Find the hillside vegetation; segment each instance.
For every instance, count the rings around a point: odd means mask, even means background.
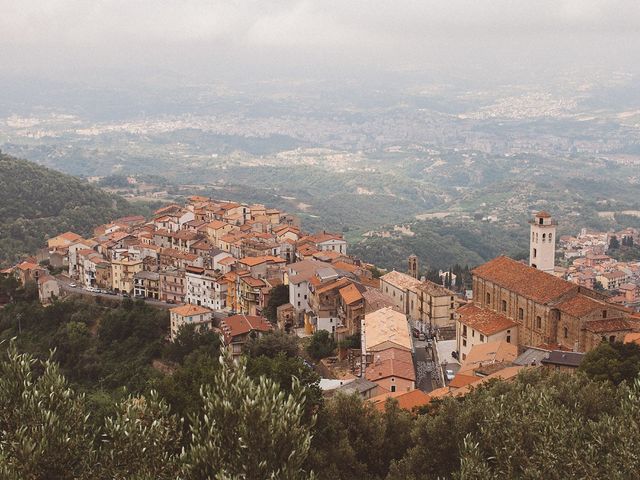
[[[0,265],[15,261],[22,255],[31,254],[43,245],[47,238],[69,230],[82,234],[89,234],[94,227],[117,217],[134,213],[139,209],[120,197],[108,194],[99,189],[71,176],[54,171],[28,161],[19,159],[0,153]]]

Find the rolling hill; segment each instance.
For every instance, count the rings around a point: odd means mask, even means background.
[[[114,218],[136,212],[138,208],[120,197],[108,194],[97,188],[77,178],[57,172],[28,161],[19,159],[0,153],[0,266],[15,261],[22,256],[32,253],[43,245],[47,238],[69,230],[82,234],[89,234],[93,228]]]

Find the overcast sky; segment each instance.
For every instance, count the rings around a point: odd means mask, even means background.
[[[578,65],[610,64],[612,68],[637,69],[640,56],[640,0],[423,0],[417,1],[337,0],[250,0],[246,1],[198,0],[0,0],[0,61],[4,69],[54,76],[74,73],[80,77],[96,70],[187,72],[204,81],[226,72],[246,72],[259,78],[300,71],[302,77],[346,71],[367,72],[374,70],[425,70],[457,66],[460,71],[479,67],[491,71],[516,64],[535,69],[552,69],[567,62]]]

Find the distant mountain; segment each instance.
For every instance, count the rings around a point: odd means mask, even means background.
[[[74,177],[51,170],[31,162],[19,159],[0,153],[0,265],[15,261],[21,256],[32,253],[43,245],[47,238],[69,230],[82,234],[89,234],[94,227],[117,217],[132,213],[137,209],[122,198],[107,193]]]

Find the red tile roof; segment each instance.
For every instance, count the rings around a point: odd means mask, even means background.
[[[221,328],[224,333],[226,343],[228,344],[234,337],[254,331],[268,332],[272,330],[273,326],[263,317],[240,314],[228,317],[221,321]]]
[[[575,317],[580,317],[598,309],[606,308],[607,305],[603,302],[598,301],[582,294],[579,294],[556,305],[557,308],[562,312]]]
[[[505,256],[500,256],[474,269],[472,274],[539,303],[546,304],[573,290],[577,291],[578,286],[532,267],[523,264]]]
[[[458,308],[457,311],[460,315],[460,321],[469,327],[474,329],[485,335],[489,336],[511,328],[517,327],[517,323],[504,316],[487,309],[478,307],[473,303],[469,303]]]
[[[368,401],[372,403],[375,409],[379,411],[384,411],[387,399],[391,398],[397,401],[399,408],[410,411],[418,407],[423,406],[429,403],[431,398],[429,395],[419,390],[414,390],[407,392],[401,392],[385,393],[371,398]]]
[[[603,333],[623,331],[631,331],[632,329],[631,325],[623,318],[612,318],[610,319],[604,319],[589,321],[585,323],[584,328],[586,330],[593,333]]]

